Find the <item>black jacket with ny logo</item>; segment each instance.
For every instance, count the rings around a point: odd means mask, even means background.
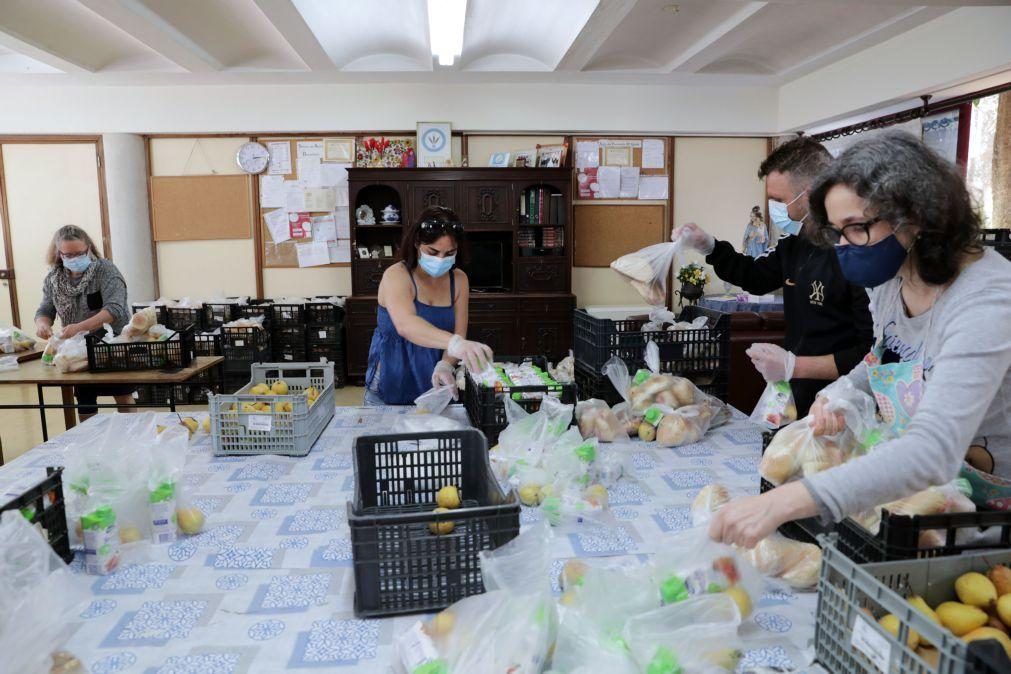
[[[855,367],[869,351],[873,341],[873,326],[869,306],[869,296],[865,289],[848,282],[843,275],[834,250],[819,247],[799,235],[780,238],[776,247],[759,258],[753,258],[735,251],[730,243],[718,240],[714,250],[706,259],[721,279],[734,284],[753,294],[764,294],[783,288],[786,327],[784,347],[798,356],[833,355],[839,374],[845,374]],[[805,415],[817,392],[830,382],[794,379],[791,383],[800,415]]]

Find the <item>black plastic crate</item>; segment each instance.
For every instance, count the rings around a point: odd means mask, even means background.
[[[251,380],[250,369],[250,365],[247,365],[244,373],[231,373],[227,371],[224,374],[221,385],[221,393],[226,394],[233,394],[240,389],[249,384]]]
[[[264,327],[269,327],[272,321],[273,311],[273,304],[268,301],[262,300],[251,300],[246,305],[238,305],[236,311],[236,318],[253,318],[264,317]]]
[[[276,327],[272,329],[271,343],[273,359],[278,362],[306,362],[306,335],[304,326],[290,327]]]
[[[306,323],[310,325],[334,325],[344,322],[345,312],[344,307],[340,307],[329,302],[310,302],[305,305],[306,319]]]
[[[172,385],[138,385],[136,391],[135,400],[137,406],[158,405],[165,405],[169,404],[173,389]],[[177,397],[177,403],[181,401]]]
[[[501,432],[508,424],[503,400],[499,397],[505,393],[491,388],[479,386],[468,371],[464,399],[469,418],[472,424],[484,433],[489,443],[496,443]],[[541,398],[524,400],[521,395],[534,393],[544,395],[548,393],[548,387],[544,385],[539,386],[514,386],[507,392],[511,395],[520,397],[514,400],[525,410],[532,413],[540,409]],[[542,356],[521,357],[509,356],[496,356],[496,362],[518,362],[529,361],[547,373],[547,360]],[[557,398],[565,404],[573,404],[577,403],[576,388],[575,384],[559,384]]]
[[[642,326],[648,322],[647,318],[616,320],[594,317],[583,309],[576,309],[574,313],[574,358],[577,363],[582,363],[589,371],[600,372],[604,364],[614,356],[622,358],[632,373],[643,366],[646,344],[651,340],[658,345],[661,372],[684,376],[690,378],[694,375],[711,375],[714,382],[725,381],[729,378],[730,356],[730,314],[695,306],[684,308],[677,321],[690,322],[703,315],[707,320],[707,328],[681,330],[641,331]]]
[[[1007,259],[1011,259],[1011,229],[984,229],[981,234],[981,241],[983,245],[993,248]]]
[[[210,357],[222,355],[221,334],[205,333],[194,334],[194,355],[198,357],[203,356]]]
[[[514,491],[504,492],[490,470],[486,440],[475,430],[449,432],[400,435],[363,436],[356,439],[354,457],[356,485],[354,500],[346,505],[351,537],[355,586],[354,613],[360,617],[379,617],[441,610],[463,598],[484,592],[478,552],[498,548],[519,535],[520,504]],[[448,484],[458,487],[463,507],[433,516],[437,491]],[[453,522],[453,532],[439,536],[429,531],[430,522]]]
[[[193,328],[178,331],[177,338],[162,341],[142,342],[104,343],[98,331],[87,336],[86,341],[89,371],[96,372],[121,371],[152,369],[176,369],[188,367],[193,359],[194,349]]]
[[[304,326],[306,322],[305,311],[305,305],[299,304],[282,304],[274,303],[272,311],[272,325],[275,327],[300,327]]]
[[[164,325],[167,323],[167,316],[166,307],[162,305],[134,304],[130,306],[132,313],[135,314],[147,308],[154,308],[157,316],[157,323]]]
[[[256,327],[223,327],[221,331],[221,341],[222,349],[250,347],[265,348],[269,349],[271,341],[271,333],[267,330]]]
[[[74,554],[70,546],[62,482],[62,467],[56,468],[46,467],[47,477],[0,507],[0,511],[19,510],[31,524],[39,526],[44,531],[50,545],[56,554],[68,564],[73,560]]]
[[[340,345],[343,341],[343,324],[317,324],[306,326],[306,342],[311,345],[315,344]]]
[[[166,307],[166,327],[173,330],[181,330],[192,327],[196,330],[202,330],[204,327],[204,308],[202,307]]]
[[[259,363],[273,362],[272,352],[269,347],[263,348],[251,346],[245,347],[224,347],[224,354],[223,371],[226,376],[232,375],[245,377],[245,383],[249,382],[250,369],[252,364]]]
[[[203,324],[205,328],[210,329],[216,328],[239,318],[238,308],[238,304],[234,303],[204,303],[204,319]]]

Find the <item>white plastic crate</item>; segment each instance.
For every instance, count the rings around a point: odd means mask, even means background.
[[[251,382],[233,394],[210,395],[211,431],[214,453],[219,456],[273,454],[291,456],[306,456],[335,413],[335,379],[333,363],[256,363],[251,366]],[[287,395],[254,395],[248,391],[260,382],[269,386],[279,380],[284,380],[290,389]],[[268,403],[271,411],[242,411],[243,403]],[[311,406],[304,393],[311,386],[320,391],[319,399]],[[277,410],[280,403],[291,403],[292,412]]]

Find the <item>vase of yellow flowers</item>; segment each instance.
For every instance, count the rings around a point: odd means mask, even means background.
[[[677,279],[681,284],[681,288],[678,292],[681,298],[680,303],[682,305],[686,299],[690,304],[695,304],[704,295],[704,288],[707,281],[707,275],[701,265],[695,262],[682,266],[678,272]]]

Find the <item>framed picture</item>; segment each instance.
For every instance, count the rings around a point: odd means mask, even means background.
[[[518,167],[535,167],[537,164],[537,149],[532,149],[514,152],[513,166]]]
[[[417,166],[422,167],[440,167],[452,165],[452,151],[451,122],[417,122]]]
[[[393,258],[393,249],[392,245],[383,245],[383,253],[384,257],[389,258]]]
[[[496,152],[491,155],[489,161],[489,167],[509,167],[510,152]]]
[[[360,259],[368,259],[372,256],[368,248],[364,246],[359,246],[357,250]]]
[[[324,152],[323,161],[346,163],[351,163],[355,161],[355,138],[324,138]]]
[[[567,144],[559,145],[537,145],[537,167],[550,167],[554,168],[564,166],[567,148]]]

